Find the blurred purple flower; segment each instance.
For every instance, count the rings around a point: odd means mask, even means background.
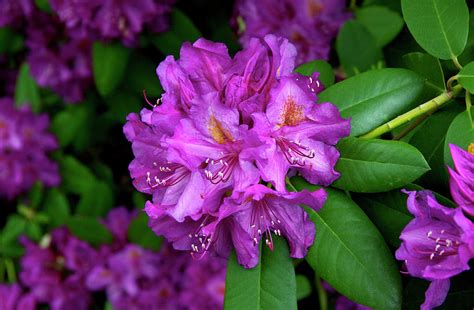
[[[32,13],[33,7],[33,0],[0,0],[0,27],[12,26],[14,27],[19,25],[23,22],[25,17],[27,17]]]
[[[47,131],[49,124],[49,120],[47,115],[34,115],[27,104],[19,108],[15,108],[12,100],[8,98],[4,98],[0,100],[0,195],[11,199],[23,192],[28,190],[36,181],[40,181],[49,186],[55,186],[59,184],[60,178],[57,164],[52,161],[48,158],[47,153],[54,150],[58,147],[55,137]]]
[[[455,202],[469,214],[474,215],[474,154],[468,152],[453,144],[449,145],[455,168],[455,171],[448,166],[448,170],[450,175],[450,184],[451,194]]]
[[[13,97],[15,91],[16,81],[18,70],[9,65],[9,56],[0,54],[0,79],[2,82],[0,85],[0,98],[5,97]]]
[[[317,59],[328,59],[332,41],[336,36],[339,29],[346,20],[352,16],[345,10],[345,0],[286,0],[280,1],[262,0],[258,1],[248,0],[237,0],[234,9],[233,26],[239,33],[241,42],[246,48],[254,37],[263,37],[268,34],[274,34],[286,38],[295,45],[299,53],[295,63],[299,64]]]
[[[27,293],[25,294],[19,284],[14,284],[8,285],[4,284],[0,284],[0,310],[15,310],[19,309],[24,310],[32,310],[36,309],[36,301],[33,295]]]
[[[308,78],[293,73],[296,50],[287,40],[270,35],[260,39],[253,39],[250,45],[231,59],[225,45],[200,39],[193,44],[185,43],[181,48],[179,61],[169,56],[156,69],[165,93],[152,110],[143,109],[140,116],[133,114],[129,115],[123,132],[131,143],[135,157],[129,167],[134,186],[140,191],[153,195],[152,201],[146,203],[145,210],[150,218],[150,225],[156,234],[163,235],[179,250],[190,250],[195,258],[201,259],[207,252],[225,257],[235,247],[240,264],[252,268],[258,261],[258,243],[260,238],[248,224],[252,215],[261,211],[261,204],[270,204],[263,223],[251,222],[260,228],[268,224],[271,228],[270,234],[279,231],[289,240],[293,257],[302,257],[314,239],[314,225],[307,220],[307,215],[297,205],[307,198],[297,194],[286,194],[285,176],[298,170],[313,184],[328,185],[340,175],[333,169],[339,155],[334,146],[340,138],[349,134],[350,122],[341,118],[338,109],[329,103],[316,104],[317,94],[322,88],[317,73]],[[318,199],[307,203],[319,209],[324,202],[324,192],[303,194]],[[257,185],[262,179],[275,185],[276,192]],[[276,213],[281,225],[270,225]],[[247,205],[245,208],[229,208],[231,204]],[[273,246],[268,235],[268,245]]]
[[[117,39],[122,41],[126,45],[130,46],[136,44],[138,40],[139,34],[147,28],[154,32],[159,32],[166,31],[169,26],[169,15],[174,0],[146,0],[142,1],[122,0],[105,0],[95,1],[73,0],[52,0],[51,5],[61,19],[74,34],[81,37],[86,36],[92,39],[109,40]]]
[[[403,242],[396,252],[396,259],[403,260],[410,275],[432,281],[431,285],[426,294],[426,298],[422,308],[427,309],[441,305],[449,289],[449,278],[469,269],[468,261],[474,256],[474,224],[464,216],[461,208],[451,209],[439,204],[436,200],[433,193],[429,191],[407,191],[408,197],[408,209],[415,217],[405,228],[402,232],[400,238]]]
[[[32,16],[28,21],[27,44],[29,51],[27,59],[32,76],[40,86],[50,88],[60,95],[67,103],[76,103],[82,100],[87,89],[92,83],[91,54],[91,40],[87,38],[74,38],[54,16],[37,11]]]
[[[88,244],[74,237],[64,228],[58,228],[51,233],[51,238],[47,244],[38,245],[25,238],[21,240],[25,248],[25,253],[21,260],[21,270],[20,277],[21,281],[40,304],[47,304],[54,310],[65,309],[69,309],[72,304],[77,309],[89,309],[91,298],[91,294],[88,290],[85,284],[85,280],[88,273],[92,267],[100,262],[99,254]]]
[[[341,295],[337,297],[335,304],[335,310],[370,310],[371,308],[365,306],[360,304],[358,304],[353,301],[342,295]]]

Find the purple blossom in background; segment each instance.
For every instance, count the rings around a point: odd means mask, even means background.
[[[454,164],[455,170],[448,167],[448,169],[450,176],[450,184],[451,194],[455,202],[465,211],[474,216],[474,155],[453,144],[449,145]]]
[[[262,38],[266,35],[271,33],[286,38],[297,47],[298,54],[296,61],[297,65],[317,59],[328,59],[332,41],[336,36],[340,28],[347,19],[351,18],[351,14],[346,11],[345,5],[346,1],[342,0],[285,0],[281,1],[263,0],[258,1],[248,0],[238,0],[235,5],[232,23],[240,36],[240,42],[247,48],[253,36]]]
[[[60,95],[67,103],[76,103],[82,100],[88,87],[92,86],[91,51],[91,45],[93,41],[88,38],[74,38],[65,28],[65,26],[58,21],[56,16],[36,11],[28,21],[27,34],[27,39],[26,43],[29,50],[27,61],[30,67],[31,74],[40,86],[50,88]]]
[[[112,40],[117,39],[122,41],[126,45],[130,46],[136,44],[140,34],[146,28],[154,32],[161,32],[166,31],[169,26],[169,15],[174,0],[146,0],[142,1],[124,0],[108,0],[92,1],[70,0],[52,0],[51,5],[60,18],[66,25],[69,30],[76,36],[94,38],[101,40]]]
[[[19,309],[24,310],[32,310],[36,309],[36,301],[34,297],[30,294],[25,294],[22,289],[20,285],[16,284],[7,285],[5,284],[0,284],[0,310],[15,310]]]
[[[5,97],[12,97],[14,96],[16,80],[18,72],[18,70],[10,66],[8,62],[8,56],[0,54],[0,79],[2,82],[0,85],[0,98]]]
[[[22,242],[25,248],[25,253],[21,260],[21,268],[20,279],[25,288],[29,289],[31,293],[39,304],[48,304],[53,310],[68,309],[72,304],[77,309],[89,309],[91,298],[91,292],[86,288],[85,280],[88,273],[94,265],[99,263],[100,259],[98,252],[85,242],[74,237],[64,228],[58,228],[51,233],[51,238],[46,245],[38,245],[23,237]]]
[[[371,308],[365,306],[357,303],[349,299],[345,296],[339,293],[326,282],[322,280],[322,285],[324,289],[330,296],[334,298],[335,296],[335,305],[334,309],[337,310],[370,310]]]
[[[439,204],[436,200],[433,193],[429,191],[407,191],[408,197],[408,209],[415,217],[403,230],[400,237],[402,244],[396,252],[396,259],[403,260],[410,275],[432,281],[430,286],[425,295],[425,301],[421,309],[430,309],[442,304],[449,290],[449,278],[469,269],[468,261],[474,256],[474,224],[463,215],[462,208],[451,209]]]
[[[337,108],[329,103],[317,103],[317,94],[323,87],[316,73],[308,77],[293,73],[296,49],[288,40],[270,35],[260,39],[254,37],[248,47],[231,58],[225,45],[200,39],[193,44],[186,43],[182,46],[179,60],[170,55],[156,69],[165,93],[152,110],[144,109],[140,115],[130,114],[123,130],[132,147],[135,157],[129,167],[134,186],[140,191],[152,195],[152,200],[146,203],[145,210],[150,218],[150,225],[156,234],[165,236],[175,249],[191,251],[194,257],[200,259],[207,253],[224,257],[235,247],[239,262],[248,268],[258,264],[258,243],[264,234],[267,246],[273,248],[272,233],[285,235],[290,244],[292,257],[302,258],[314,239],[314,225],[298,204],[305,203],[317,210],[321,208],[326,198],[324,191],[300,194],[288,194],[285,187],[285,176],[299,171],[310,183],[327,186],[340,176],[334,169],[339,154],[334,145],[351,131],[349,120],[342,119]],[[272,184],[276,191],[258,184],[262,179]]]
[[[49,120],[47,115],[34,115],[27,104],[19,108],[15,108],[12,100],[8,98],[4,98],[0,100],[0,195],[9,199],[13,198],[19,194],[28,190],[36,181],[40,181],[49,186],[55,186],[59,184],[60,178],[57,164],[48,158],[47,153],[54,150],[58,147],[55,137],[47,131],[49,124]]]
[[[32,12],[33,8],[33,0],[0,0],[0,27],[13,26],[13,27],[21,25],[24,19],[29,16]]]

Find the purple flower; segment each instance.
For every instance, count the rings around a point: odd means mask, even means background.
[[[30,294],[24,293],[20,285],[16,284],[7,285],[3,284],[0,284],[0,310],[15,310],[19,309],[26,310],[32,310],[36,309],[36,301],[34,297]]]
[[[17,26],[23,22],[25,18],[29,16],[33,9],[33,2],[30,0],[20,0],[16,1],[6,0],[0,0],[0,27],[11,26]]]
[[[48,186],[55,186],[59,184],[60,180],[57,164],[53,162],[48,158],[47,153],[57,148],[57,142],[54,136],[47,132],[49,121],[47,115],[34,115],[30,110],[29,106],[25,105],[17,109],[14,106],[13,100],[6,98],[0,99],[0,195],[10,199],[27,190],[37,181],[41,181]]]
[[[40,12],[36,12],[29,20],[27,38],[27,45],[29,49],[29,53],[27,59],[32,76],[40,86],[51,88],[68,102],[72,103],[76,103],[82,100],[87,89],[92,83],[91,54],[91,40],[87,38],[83,39],[74,38],[70,34],[53,16]]]
[[[233,25],[238,31],[241,36],[240,40],[244,47],[248,47],[253,37],[263,37],[270,33],[286,38],[295,45],[298,51],[297,64],[317,59],[328,59],[331,45],[333,39],[344,22],[352,16],[345,11],[345,0],[300,0],[294,1],[286,0],[277,2],[268,0],[257,1],[247,0],[240,0],[235,3]]]
[[[403,230],[400,237],[402,244],[396,252],[396,259],[403,260],[410,275],[432,281],[430,288],[426,294],[426,299],[422,308],[427,309],[441,304],[444,299],[439,296],[446,296],[449,286],[449,278],[469,269],[468,261],[472,258],[474,251],[474,224],[464,216],[461,208],[451,209],[439,204],[431,191],[408,192],[408,209],[415,217]]]
[[[5,97],[13,97],[15,91],[15,87],[18,70],[10,65],[9,64],[9,60],[7,55],[0,55],[0,79],[2,82],[0,86],[0,98]]]
[[[474,216],[474,155],[464,150],[453,144],[450,144],[450,148],[455,168],[455,171],[448,166],[448,170],[450,175],[450,187],[452,196],[455,202],[465,211]]]
[[[91,294],[87,289],[85,283],[85,277],[95,264],[99,263],[99,257],[97,252],[90,246],[86,243],[70,235],[66,229],[60,228],[53,231],[50,239],[47,245],[38,245],[25,238],[21,239],[26,250],[24,255],[21,260],[21,268],[20,279],[25,286],[40,304],[48,304],[53,310],[58,309],[67,309],[71,304],[75,305],[76,309],[88,309],[91,301]]]
[[[125,45],[133,45],[137,43],[139,34],[147,28],[155,32],[161,32],[166,30],[169,25],[168,17],[174,0],[147,0],[138,2],[129,0],[108,0],[94,1],[72,0],[51,0],[51,7],[56,11],[60,18],[72,32],[79,36],[88,36],[92,38],[98,37],[98,39],[105,40],[120,39]]]

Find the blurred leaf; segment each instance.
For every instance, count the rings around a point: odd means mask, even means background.
[[[336,43],[336,48],[339,59],[345,72],[349,77],[368,70],[378,68],[383,61],[383,57],[381,49],[377,46],[376,41],[369,31],[359,22],[355,20],[348,20],[343,26],[339,32]]]
[[[24,248],[19,244],[15,242],[15,243],[4,244],[0,243],[0,256],[2,256],[12,258],[19,258],[23,255],[24,251]]]
[[[50,225],[53,227],[57,227],[65,224],[70,215],[70,206],[68,201],[66,197],[60,190],[56,188],[51,188],[48,192],[45,199],[44,206],[45,211],[49,217]]]
[[[364,7],[356,11],[356,18],[372,35],[375,39],[377,46],[383,47],[395,38],[404,26],[404,22],[401,16],[396,12],[382,6],[371,6],[367,7]]]
[[[297,276],[296,274],[296,290],[297,300],[300,300],[310,296],[311,292],[311,285],[307,277],[303,275],[298,274]]]
[[[126,71],[131,50],[117,43],[111,44],[104,44],[96,41],[93,46],[93,69],[94,77],[97,89],[102,96],[105,96],[111,93],[115,90],[122,80]]]
[[[125,124],[126,116],[130,113],[134,112],[138,113],[143,106],[143,102],[144,100],[131,93],[122,91],[117,91],[107,97],[107,104],[109,105],[109,109],[107,112],[107,116],[120,124]]]
[[[96,178],[90,170],[90,169],[73,157],[69,156],[64,156],[59,162],[62,179],[62,185],[66,192],[70,193],[79,194],[83,194],[88,192],[92,184],[95,184]]]
[[[39,224],[34,222],[31,222],[31,221],[27,223],[25,231],[29,239],[35,241],[39,241],[41,238],[43,233],[41,228]]]
[[[34,209],[35,209],[40,205],[43,195],[44,187],[42,183],[38,181],[37,181],[30,190],[28,194],[29,198],[29,206]]]
[[[37,7],[42,11],[47,12],[45,13],[50,13],[52,12],[51,8],[49,4],[49,0],[35,0],[36,7]]]
[[[11,28],[5,27],[2,28],[0,28],[0,54],[16,53],[23,49],[24,45],[24,37],[14,31]]]
[[[405,67],[415,72],[421,76],[426,79],[426,86],[429,88],[426,100],[430,99],[446,91],[444,74],[440,63],[438,59],[428,54],[418,52],[415,52],[404,55],[402,59]]]
[[[111,243],[113,240],[113,236],[103,224],[99,222],[99,219],[95,218],[91,218],[83,217],[75,216],[77,217],[72,217],[67,220],[67,226],[73,234],[77,237],[82,240],[90,243],[95,246],[102,244]]]
[[[342,191],[327,189],[328,198],[323,208],[317,212],[309,208],[305,208],[316,227],[316,238],[305,259],[318,274],[322,278],[339,292],[357,303],[376,309],[401,309],[401,280],[397,265],[393,256],[380,233],[360,208],[348,197]],[[314,190],[316,186],[308,184],[301,178],[293,178],[292,182],[298,191],[304,188]]]
[[[474,143],[474,127],[467,111],[458,114],[451,123],[447,132],[445,141],[444,146],[444,164],[453,167],[453,162],[449,148],[449,144],[454,144],[466,150],[471,143]],[[471,109],[471,115],[474,115],[474,106]]]
[[[77,206],[76,210],[76,214],[86,216],[96,217],[100,217],[105,216],[110,209],[114,206],[114,197],[113,193],[107,184],[101,181],[96,180],[89,183],[86,191],[81,194],[81,198]]]
[[[80,132],[88,126],[90,126],[90,117],[87,106],[81,104],[69,106],[65,109],[56,114],[52,121],[51,129],[58,139],[61,146],[65,147],[69,145],[73,142]]]
[[[141,193],[137,191],[134,191],[132,195],[132,196],[134,207],[140,210],[143,210],[145,206],[147,199],[144,194]]]
[[[27,223],[26,219],[18,215],[14,214],[9,216],[5,225],[2,231],[0,242],[1,245],[5,245],[17,241],[17,239],[25,230]]]
[[[430,54],[441,59],[450,59],[461,54],[466,44],[469,26],[469,12],[465,0],[452,0],[448,1],[444,0],[401,0],[404,19],[410,31],[418,43]]]
[[[156,74],[156,69],[158,65],[158,62],[154,62],[144,55],[136,54],[132,54],[125,78],[125,81],[124,85],[133,95],[142,97],[143,89],[150,98],[156,97],[160,97],[163,91],[159,80]],[[114,106],[111,102],[110,106]],[[130,109],[129,111],[134,111]]]
[[[474,61],[472,62],[471,62],[465,66],[463,68],[458,74],[458,80],[461,85],[471,93],[474,93]]]
[[[363,2],[363,6],[365,7],[375,5],[384,6],[396,12],[401,13],[401,7],[400,0],[364,0]]]
[[[24,63],[20,67],[16,83],[15,96],[15,101],[17,106],[21,106],[27,104],[31,106],[32,111],[38,113],[41,109],[41,101],[38,86],[31,76],[28,64]]]
[[[129,226],[128,231],[128,237],[129,241],[135,244],[142,246],[143,248],[150,249],[156,251],[160,249],[163,239],[155,234],[148,225],[148,217],[146,213],[140,212],[138,216],[132,220]]]
[[[423,89],[423,81],[418,75],[411,71],[404,69],[390,69],[386,69],[374,70],[349,78],[330,87],[325,90],[318,95],[319,102],[330,102],[336,105],[340,110],[343,117],[351,117],[351,135],[355,136],[360,135],[369,131],[414,107],[413,103],[421,93]]]
[[[430,169],[423,156],[416,148],[404,142],[373,139],[346,138],[341,140],[337,147],[340,152],[340,157],[336,165],[335,170],[341,173],[341,177],[332,186],[349,191],[370,193],[371,192],[381,192],[393,189],[398,188],[415,180]]]
[[[184,13],[177,9],[174,9],[171,16],[171,23],[169,31],[153,37],[152,36],[151,41],[155,47],[165,55],[174,55],[177,59],[181,47],[184,42],[193,42],[203,36],[193,23]]]
[[[228,262],[226,280],[226,291],[224,305],[224,310],[241,309],[251,310],[270,309],[297,309],[296,288],[296,284],[294,268],[291,260],[286,242],[283,238],[274,236],[273,239],[275,251],[271,251],[267,246],[261,246],[260,262],[257,266],[251,269],[244,269],[238,262],[234,251],[230,256]]]
[[[294,71],[306,76],[310,76],[315,72],[319,72],[320,74],[319,78],[325,87],[326,88],[334,84],[335,77],[333,69],[330,64],[325,61],[321,60],[315,60],[301,65],[294,70]]]

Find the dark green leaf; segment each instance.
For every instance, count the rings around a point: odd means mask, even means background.
[[[415,180],[430,169],[423,156],[416,148],[406,143],[399,141],[390,141],[378,139],[369,139],[347,138],[342,140],[337,146],[341,154],[335,168],[342,176],[332,185],[338,188],[356,192],[380,192],[398,188]]]
[[[429,89],[428,95],[430,99],[446,91],[444,74],[440,63],[438,59],[428,54],[418,52],[415,52],[404,55],[402,59],[405,67],[417,73],[424,78],[425,78],[426,84]]]
[[[326,88],[334,84],[335,76],[333,69],[331,65],[325,61],[321,60],[316,60],[301,65],[294,70],[302,75],[309,76],[315,72],[319,72],[320,74],[319,78],[325,87]]]
[[[20,51],[24,46],[24,37],[15,32],[11,29],[7,27],[2,27],[4,28],[0,28],[0,54],[7,53],[15,53]]]
[[[112,242],[113,238],[112,234],[108,230],[97,218],[75,217],[70,217],[67,222],[67,226],[73,234],[77,237],[82,240],[91,243],[93,246]]]
[[[379,5],[384,6],[392,10],[401,14],[401,7],[400,0],[364,0],[363,2],[363,6],[366,7],[366,6]]]
[[[132,220],[129,226],[128,231],[128,238],[130,242],[137,244],[145,248],[157,251],[159,250],[163,240],[155,234],[148,225],[148,217],[145,212],[141,212],[137,217]]]
[[[29,66],[25,63],[20,67],[16,83],[15,96],[15,101],[17,106],[21,106],[28,103],[31,107],[32,111],[37,112],[41,111],[41,102],[38,85],[36,83],[33,79],[30,73]]]
[[[41,202],[43,195],[44,187],[42,183],[38,181],[37,181],[30,190],[28,194],[29,198],[29,206],[34,209],[38,209],[37,208]]]
[[[14,214],[10,216],[9,216],[4,228],[3,228],[0,241],[0,244],[6,244],[14,242],[16,242],[17,238],[23,233],[26,227],[27,223],[26,219],[18,215]]]
[[[467,111],[464,111],[456,116],[450,125],[447,133],[444,145],[444,163],[449,166],[453,167],[453,163],[449,147],[449,144],[454,144],[466,150],[471,143],[474,143],[474,127],[472,122]],[[474,115],[474,106],[471,109],[471,115]]]
[[[127,115],[132,112],[139,112],[143,105],[144,100],[135,94],[128,92],[120,91],[116,91],[106,98],[109,106],[109,110],[107,112],[107,116],[120,124],[124,124],[126,120]]]
[[[113,207],[114,203],[114,197],[112,191],[106,183],[101,181],[96,180],[89,183],[86,191],[82,193],[81,198],[77,207],[76,213],[80,215],[87,216],[94,216],[98,217],[105,216],[109,210]]]
[[[337,190],[327,189],[328,198],[323,208],[318,212],[305,207],[316,227],[316,238],[306,257],[307,261],[320,277],[326,281],[339,292],[358,303],[377,309],[401,309],[401,280],[397,265],[393,256],[379,231],[359,207],[348,197],[343,193]],[[292,181],[298,191],[304,188],[313,189],[316,187],[308,184],[300,178],[293,178]]]
[[[132,56],[126,73],[124,86],[136,96],[140,96],[142,99],[142,93],[144,89],[150,98],[156,97],[160,97],[163,90],[156,74],[156,68],[159,62],[155,62],[143,55],[137,54]],[[109,104],[112,108],[114,105],[114,101],[107,100]],[[145,101],[142,100],[137,102],[140,104]],[[130,104],[134,104],[131,101]],[[130,108],[129,111],[133,111]]]
[[[360,9],[356,11],[356,17],[359,22],[366,27],[367,30],[371,33],[379,47],[383,47],[395,38],[401,30],[403,28],[404,22],[399,14],[383,6],[368,6]]]
[[[88,192],[92,184],[96,183],[96,179],[95,177],[90,170],[90,169],[73,157],[69,156],[65,156],[59,161],[61,174],[62,178],[62,185],[66,192],[80,195]]]
[[[307,277],[303,275],[296,275],[296,281],[297,299],[300,300],[310,296],[311,292],[311,285]]]
[[[465,0],[452,0],[448,1],[444,0],[402,0],[402,9],[404,18],[410,31],[416,40],[427,52],[436,57],[442,59],[449,59],[461,54],[466,44],[469,26],[469,12]]]
[[[267,246],[262,246],[262,251],[259,264],[252,269],[246,269],[238,264],[235,252],[230,256],[227,267],[226,286],[226,291],[224,305],[224,309],[228,310],[239,309],[253,310],[268,309],[274,310],[283,309],[297,309],[296,288],[296,284],[294,268],[289,255],[288,247],[285,240],[278,237],[274,237],[274,251],[271,251]]]
[[[459,73],[457,76],[458,76],[458,80],[461,85],[471,93],[474,93],[474,61],[472,62],[471,62],[465,66],[463,68]]]
[[[66,197],[60,190],[56,188],[52,188],[46,196],[44,204],[44,208],[49,217],[50,225],[53,227],[57,227],[65,224],[70,215],[70,206],[68,201]]]
[[[123,79],[127,66],[131,50],[117,43],[111,44],[106,44],[98,42],[95,42],[93,46],[93,69],[94,77],[97,89],[102,96],[105,96],[113,92]]]
[[[336,43],[337,54],[346,74],[350,76],[372,69],[380,67],[383,62],[383,56],[380,48],[378,47],[374,38],[368,30],[360,23],[354,20],[350,20],[345,23],[339,33]]]
[[[30,240],[39,241],[41,238],[43,234],[42,230],[39,224],[34,222],[31,222],[31,221],[27,223],[26,228],[25,230],[26,234]]]
[[[90,125],[90,115],[86,106],[82,104],[72,106],[68,106],[66,110],[61,111],[55,115],[52,121],[51,129],[58,139],[61,146],[63,147],[67,146],[72,143],[81,131],[86,127]]]
[[[415,73],[405,69],[381,69],[367,72],[345,80],[330,87],[318,95],[320,102],[330,102],[336,105],[340,110],[343,117],[351,117],[351,135],[360,135],[369,131],[403,113],[407,111],[414,106],[413,104],[423,89],[423,80]]]

